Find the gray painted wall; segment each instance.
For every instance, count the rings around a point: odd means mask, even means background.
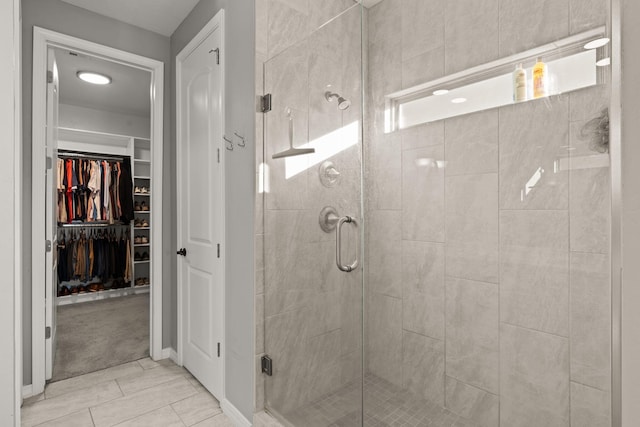
[[[226,78],[225,89],[226,133],[231,134],[235,131],[247,137],[246,148],[226,152],[226,190],[227,194],[226,209],[226,344],[225,353],[226,397],[247,419],[252,420],[253,402],[254,272],[253,224],[254,216],[255,174],[254,166],[255,154],[254,122],[255,118],[254,81],[254,34],[254,0],[201,0],[174,33],[171,38],[172,76],[175,76],[175,56],[220,9],[225,9],[226,62],[225,66]],[[176,132],[172,131],[171,157],[175,159]],[[172,103],[171,130],[175,130],[175,103]],[[172,332],[172,343],[176,344],[177,332],[174,328]],[[175,99],[175,81],[172,77],[171,92]],[[175,260],[172,260],[172,271],[175,271]],[[172,297],[175,302],[175,290],[172,288]],[[176,229],[171,229],[172,236],[176,235]],[[173,326],[178,324],[173,317]],[[175,186],[171,190],[175,195]]]
[[[0,180],[3,184],[0,188],[0,196],[6,208],[0,211],[0,225],[3,241],[0,250],[0,268],[3,273],[4,292],[0,304],[0,337],[3,341],[3,345],[0,349],[0,359],[2,363],[0,370],[0,425],[7,426],[16,425],[19,418],[19,408],[16,404],[16,381],[16,369],[19,369],[19,362],[16,358],[16,348],[14,344],[14,335],[18,326],[14,322],[16,312],[15,303],[16,292],[15,283],[20,278],[15,266],[18,259],[15,249],[21,234],[15,230],[16,208],[20,195],[15,191],[18,171],[14,165],[14,156],[17,150],[14,143],[19,133],[19,112],[16,107],[19,103],[19,88],[17,84],[20,68],[19,31],[16,31],[19,2],[5,1],[0,6],[0,47],[6,59],[5,66],[0,68],[0,143],[5,164],[0,173]]]
[[[25,261],[23,269],[23,342],[24,384],[31,384],[31,267],[29,261],[31,257],[31,154],[32,45],[34,25],[165,62],[164,139],[165,154],[175,151],[170,145],[170,95],[169,86],[170,76],[168,64],[170,56],[169,38],[71,5],[57,0],[22,0],[23,26],[22,64],[23,92],[23,158],[24,162],[23,177],[24,181],[23,204],[24,230],[23,228],[24,242],[22,256]],[[163,257],[163,275],[165,279],[163,295],[163,308],[165,315],[163,325],[163,346],[172,345],[171,332],[174,328],[171,322],[175,323],[174,304],[171,291],[175,286],[175,269],[171,270],[175,256],[171,253],[175,245],[175,231],[170,224],[174,205],[175,186],[171,187],[170,177],[175,177],[173,156],[165,155],[163,183],[165,189],[163,212],[164,223],[163,236],[170,236],[165,241]]]

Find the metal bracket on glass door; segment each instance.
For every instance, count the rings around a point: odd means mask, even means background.
[[[336,232],[336,262],[338,269],[344,272],[352,272],[358,267],[358,261],[357,238],[356,241],[356,253],[355,260],[349,264],[344,264],[342,261],[342,228],[345,223],[354,225],[357,228],[357,223],[354,217],[349,216],[339,217],[335,208],[328,206],[321,210],[319,218],[320,227],[327,233],[332,232],[335,228]]]

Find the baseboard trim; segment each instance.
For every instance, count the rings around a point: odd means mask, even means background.
[[[161,357],[163,359],[169,359],[173,361],[178,365],[181,366],[179,362],[178,354],[177,353],[173,348],[167,347],[162,350]]]
[[[33,385],[31,384],[27,385],[23,385],[22,390],[22,398],[25,399],[29,398],[33,396],[34,396],[33,389]]]
[[[163,348],[161,354],[161,358],[164,359],[170,358],[171,354],[171,348]]]
[[[231,403],[227,399],[223,399],[221,403],[221,408],[223,412],[229,418],[230,418],[237,427],[252,427],[252,422],[246,419],[238,409]]]

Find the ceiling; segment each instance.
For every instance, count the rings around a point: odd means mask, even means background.
[[[151,74],[146,71],[78,53],[72,55],[69,50],[54,48],[59,74],[59,91],[60,103],[101,110],[150,117],[150,90]],[[102,86],[89,84],[76,77],[77,71],[93,71],[108,75],[113,79],[111,84]]]
[[[198,0],[107,0],[61,0],[67,3],[119,20],[168,37],[172,35],[175,30],[198,2]]]

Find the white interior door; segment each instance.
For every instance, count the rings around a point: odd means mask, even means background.
[[[58,71],[54,51],[48,48],[47,113],[46,146],[47,166],[45,176],[46,211],[45,238],[47,242],[45,284],[46,293],[45,298],[45,310],[46,332],[45,357],[46,361],[45,374],[45,379],[52,379],[56,347],[56,308],[57,286],[57,175],[56,162],[57,158],[59,85]]]
[[[181,287],[182,360],[184,365],[215,397],[222,398],[223,386],[223,268],[224,262],[222,257],[224,197],[222,158],[224,147],[222,143],[223,111],[223,68],[220,54],[222,29],[218,26],[206,39],[190,50],[180,62],[180,149],[179,218],[181,230],[179,241],[187,253],[179,259]]]

